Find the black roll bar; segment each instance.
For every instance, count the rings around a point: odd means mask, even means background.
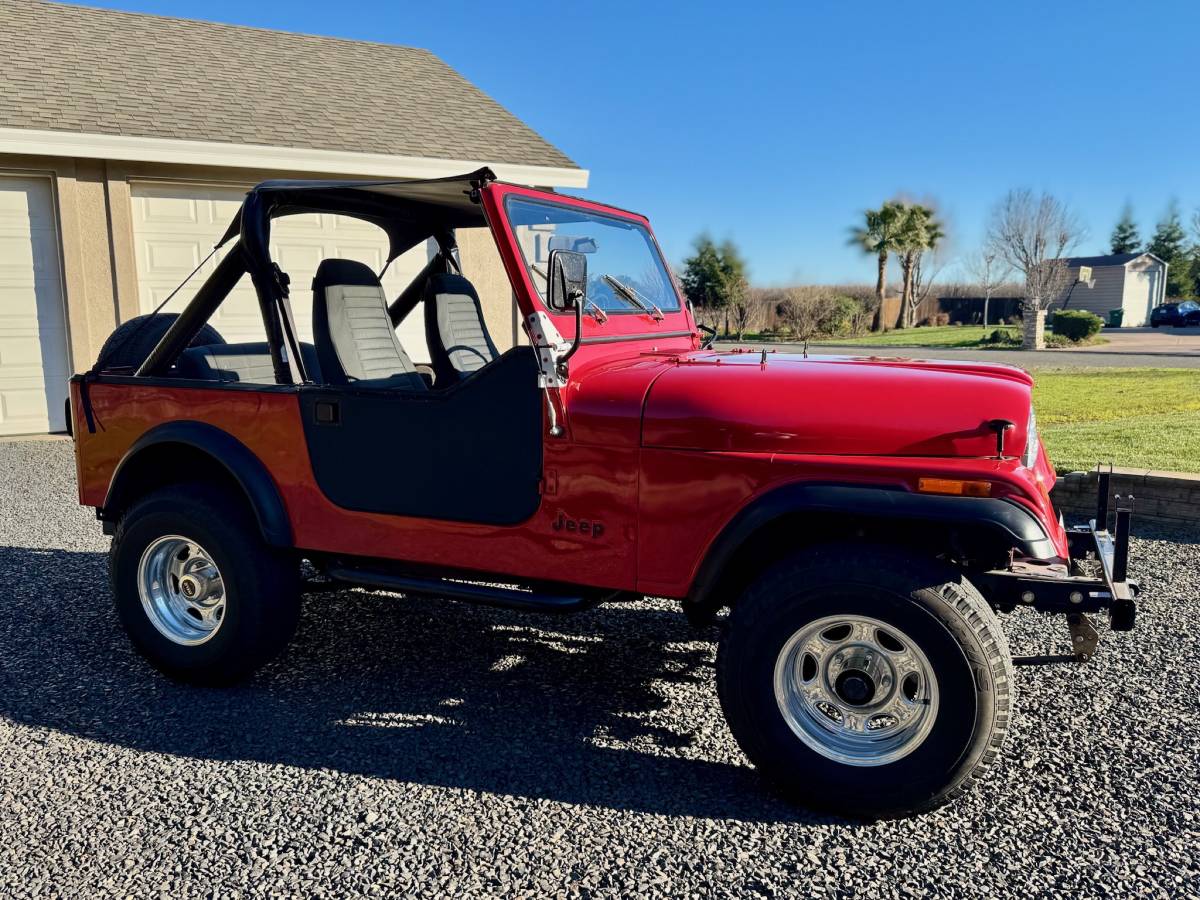
[[[239,244],[234,244],[220,261],[210,276],[201,284],[192,300],[184,309],[136,372],[136,376],[151,376],[164,374],[194,338],[228,294],[247,271],[244,255]]]

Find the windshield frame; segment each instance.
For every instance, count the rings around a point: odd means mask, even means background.
[[[582,216],[607,219],[638,230],[646,241],[652,257],[657,263],[675,301],[672,307],[660,307],[662,316],[669,317],[685,313],[686,303],[675,277],[647,220],[643,217],[617,210],[599,209],[587,201],[569,202],[575,198],[563,198],[564,202],[544,197],[512,192],[503,196],[502,207],[505,223],[513,237],[519,261],[527,282],[533,287],[533,298],[551,313],[557,315],[572,315],[561,311],[550,309],[534,268],[534,262],[528,259],[516,234],[517,227],[512,219],[512,204],[517,203],[566,210]],[[655,318],[650,312],[624,299],[621,307],[603,307],[603,312],[609,317],[631,315]]]

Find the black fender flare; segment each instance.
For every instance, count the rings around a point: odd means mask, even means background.
[[[241,489],[253,511],[262,534],[268,544],[279,547],[293,547],[293,534],[285,505],[276,485],[262,461],[240,441],[220,428],[199,421],[179,420],[161,424],[148,430],[133,443],[114,471],[103,507],[98,511],[101,518],[108,520],[107,510],[121,510],[130,498],[138,459],[150,448],[173,444],[185,446],[208,456],[228,472]]]
[[[1050,538],[1033,514],[1015,502],[997,498],[975,498],[915,493],[901,488],[827,483],[802,483],[781,486],[755,499],[736,514],[712,542],[693,580],[686,605],[699,610],[712,610],[717,599],[713,594],[727,565],[746,541],[761,529],[780,517],[797,513],[855,515],[904,523],[929,522],[987,527],[1022,555],[1037,559],[1048,559],[1057,557]]]

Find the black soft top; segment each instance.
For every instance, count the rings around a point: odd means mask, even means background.
[[[364,219],[377,225],[388,234],[390,245],[388,262],[431,236],[431,231],[487,225],[478,197],[478,189],[497,178],[489,168],[482,168],[469,174],[437,179],[401,181],[275,180],[262,182],[249,191],[241,207],[221,239],[218,246],[240,236],[247,248],[266,247],[271,219],[294,214],[332,212]]]

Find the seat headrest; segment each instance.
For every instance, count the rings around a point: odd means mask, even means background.
[[[358,261],[345,259],[327,258],[320,263],[314,276],[312,287],[314,291],[333,285],[380,286],[380,281],[370,267]]]
[[[462,275],[454,273],[437,273],[430,276],[427,282],[426,289],[427,299],[436,299],[438,295],[455,294],[465,295],[475,299],[479,296],[470,281]]]

